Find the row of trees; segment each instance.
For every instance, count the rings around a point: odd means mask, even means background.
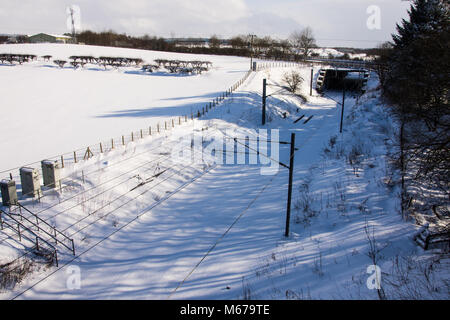
[[[244,56],[249,57],[251,56],[270,59],[283,60],[299,60],[305,57],[312,56],[318,56],[318,54],[311,51],[311,49],[317,47],[314,35],[311,28],[308,27],[302,30],[293,32],[288,39],[274,39],[268,36],[264,37],[259,37],[247,35],[236,36],[227,40],[220,39],[215,34],[208,39],[165,39],[161,37],[153,37],[146,35],[139,37],[135,37],[124,34],[119,34],[113,31],[96,32],[88,30],[76,34],[77,42],[92,45],[120,47],[150,50],[202,54],[214,54]],[[17,43],[25,43],[28,41],[26,36],[16,37]],[[0,43],[9,41],[7,36],[0,37]],[[343,58],[349,59],[348,53]],[[70,33],[65,35],[73,36]],[[354,49],[355,52],[359,50]]]
[[[163,51],[171,51],[187,53],[250,56],[265,58],[293,60],[302,58],[313,55],[311,49],[317,46],[315,40],[312,30],[306,27],[304,30],[293,32],[289,38],[284,40],[279,40],[268,37],[236,36],[226,41],[221,40],[215,35],[207,39],[207,43],[194,39],[191,42],[175,40],[169,41],[163,38],[151,37],[147,35],[142,37],[134,37],[124,34],[118,34],[112,31],[101,32],[85,31],[76,35],[79,42],[91,45],[127,47],[132,48]]]
[[[142,49],[150,50],[167,51],[171,51],[172,47],[171,44],[166,42],[163,38],[151,37],[147,36],[139,37],[134,37],[124,34],[118,34],[112,31],[108,31],[102,32],[97,33],[92,31],[84,31],[76,35],[77,41],[83,43],[91,45],[107,46],[118,47],[124,47]]]
[[[143,71],[153,72],[160,69],[165,69],[172,73],[186,73],[184,74],[195,73],[200,74],[203,72],[208,71],[211,66],[212,66],[212,62],[208,61],[201,61],[197,60],[189,61],[175,60],[159,59],[154,60],[155,64],[147,64],[142,67]]]
[[[450,109],[449,105],[450,71],[450,13],[448,1],[442,0],[414,0],[409,11],[409,20],[404,19],[401,24],[397,25],[397,34],[393,35],[393,44],[382,47],[383,53],[381,60],[384,66],[380,71],[380,78],[384,95],[393,106],[393,110],[400,120],[400,153],[398,158],[402,171],[403,200],[408,199],[406,192],[408,182],[414,183],[422,189],[430,189],[430,185],[444,193],[446,202],[450,197]]]

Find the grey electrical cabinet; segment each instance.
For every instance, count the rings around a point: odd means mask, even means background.
[[[9,206],[18,204],[18,200],[16,188],[16,184],[14,180],[1,180],[0,183],[0,187],[2,199],[2,204],[5,206]]]
[[[47,160],[45,160],[41,162],[42,168],[43,180],[44,186],[51,188],[55,188],[59,186],[60,180],[60,169],[59,165],[57,161]]]
[[[28,167],[24,167],[20,168],[20,175],[22,187],[22,195],[27,196],[31,196],[35,197],[36,195],[40,196],[42,194],[40,184],[40,177],[39,172],[37,169]]]

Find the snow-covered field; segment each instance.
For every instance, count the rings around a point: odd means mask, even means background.
[[[0,158],[0,172],[55,156],[129,133],[133,130],[154,126],[159,122],[178,116],[189,114],[204,105],[238,80],[247,72],[249,65],[248,59],[235,57],[205,56],[105,47],[57,44],[31,44],[11,45],[0,45],[0,53],[15,53],[34,54],[38,56],[38,61],[11,66],[8,62],[0,65],[0,84],[2,136],[0,140],[0,149],[9,155]],[[199,75],[177,75],[161,72],[150,74],[133,67],[116,69],[109,67],[107,71],[101,66],[89,64],[76,70],[69,63],[61,70],[53,61],[48,62],[40,57],[46,55],[51,55],[54,60],[66,60],[73,55],[90,55],[95,57],[106,56],[140,58],[147,63],[153,63],[153,59],[201,60],[213,62],[211,71]]]
[[[399,213],[398,186],[388,156],[394,145],[395,124],[385,111],[379,98],[376,75],[372,74],[367,93],[361,97],[347,96],[344,133],[339,135],[340,108],[334,100],[340,101],[341,93],[331,92],[328,97],[309,96],[309,68],[276,67],[252,73],[245,83],[202,118],[185,122],[159,135],[144,138],[64,169],[63,191],[47,191],[41,202],[28,198],[21,203],[75,240],[76,257],[66,250],[59,250],[59,267],[32,266],[32,271],[14,288],[0,293],[0,298],[51,299],[377,299],[381,293],[388,298],[449,298],[449,259],[445,256],[423,251],[411,240],[416,228],[411,221],[403,221]],[[208,57],[217,69],[201,76],[185,77],[131,75],[117,71],[55,70],[39,64],[4,68],[25,68],[22,75],[52,72],[59,76],[47,78],[52,88],[64,77],[83,75],[86,82],[96,83],[90,78],[102,73],[103,91],[73,98],[83,105],[93,100],[104,107],[98,112],[88,107],[78,114],[74,104],[56,114],[57,124],[64,118],[70,124],[76,120],[106,130],[128,129],[146,124],[161,116],[182,114],[193,103],[203,103],[242,77],[248,66],[248,60],[231,57]],[[190,150],[191,137],[202,137],[201,144],[206,146],[226,134],[232,136],[243,134],[252,137],[261,126],[261,90],[264,77],[268,81],[267,123],[264,129],[279,129],[280,141],[288,141],[292,132],[296,133],[296,148],[290,237],[284,237],[288,173],[282,166],[270,175],[261,174],[261,168],[268,164],[216,164],[211,154],[201,154],[203,161],[179,160],[173,151],[184,141],[183,150]],[[144,88],[144,84],[153,83],[160,91],[155,93],[159,108],[155,111],[149,107],[140,124],[134,117],[107,118],[98,117],[133,105],[133,95],[127,94],[129,84]],[[22,250],[16,236],[7,231],[0,234],[0,265],[20,256]],[[300,90],[307,102],[283,89],[283,74],[293,69],[299,71],[305,80]],[[113,94],[123,102],[121,108],[109,110],[102,97],[108,102],[108,83],[120,82],[123,86]],[[373,258],[381,269],[382,292],[373,289]],[[289,145],[280,145],[279,155],[281,163],[289,163]],[[197,91],[197,95],[185,93],[185,86]],[[45,95],[35,92],[35,98],[46,100]],[[16,135],[15,141],[29,137]],[[273,156],[274,148],[270,147],[268,152]],[[79,144],[92,144],[92,139]],[[160,53],[148,52],[149,57]],[[0,68],[3,84],[5,76]]]
[[[332,48],[314,48],[310,50],[312,53],[317,55],[321,58],[328,58],[330,57],[339,59],[340,58],[344,58],[342,57],[346,54],[342,52]],[[364,53],[358,54],[353,53],[349,53],[348,56],[351,59],[356,59],[367,60],[369,61],[373,59],[373,57],[368,55]]]

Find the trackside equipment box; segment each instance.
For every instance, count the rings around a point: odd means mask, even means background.
[[[2,199],[2,204],[5,206],[9,206],[18,204],[18,200],[16,188],[16,184],[14,180],[1,180],[0,183],[0,187]]]
[[[40,184],[40,178],[38,169],[26,167],[22,167],[21,169],[20,167],[20,173],[22,188],[22,195],[27,196],[31,196],[35,197],[36,195],[40,196],[42,194]]]
[[[42,168],[43,180],[44,186],[51,188],[55,188],[59,186],[60,180],[60,169],[59,165],[57,161],[47,160],[45,160],[41,162]]]

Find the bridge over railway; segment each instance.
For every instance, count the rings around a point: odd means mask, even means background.
[[[319,71],[319,75],[316,81],[316,91],[321,92],[328,89],[347,90],[364,91],[370,74],[369,70],[362,68],[343,68],[327,67],[323,68]]]
[[[312,64],[328,66],[336,68],[344,68],[361,69],[374,70],[381,64],[373,61],[355,60],[333,59],[319,58],[309,58],[303,61]]]

